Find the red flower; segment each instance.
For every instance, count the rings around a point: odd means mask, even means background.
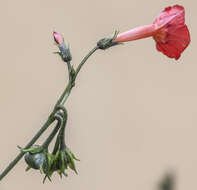
[[[61,45],[64,41],[62,36],[57,32],[53,32],[54,41],[59,45]]]
[[[175,5],[172,7],[168,7],[157,17],[153,23],[153,24],[136,28],[123,33],[120,33],[115,39],[115,41],[120,42],[125,42],[139,39],[149,37],[153,37],[156,43],[156,46],[157,50],[168,56],[168,57],[177,59],[179,58],[181,54],[189,44],[190,42],[190,34],[188,29],[186,25],[185,24],[185,14],[184,7],[179,5]]]

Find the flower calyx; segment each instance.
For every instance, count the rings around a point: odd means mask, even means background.
[[[68,169],[68,168],[72,169],[77,175],[77,171],[76,169],[74,160],[75,160],[79,161],[73,153],[66,147],[64,150],[59,150],[54,154],[56,155],[52,154],[52,160],[50,165],[50,169],[48,173],[47,172],[44,178],[43,183],[44,183],[47,177],[48,177],[50,181],[50,178],[54,172],[57,172],[60,176],[61,179],[63,174],[66,177],[69,175],[64,171]]]
[[[59,55],[60,55],[61,59],[65,62],[69,62],[73,59],[72,58],[70,51],[70,48],[64,43],[60,44],[62,45],[58,45],[58,49],[59,47],[60,52],[54,52]]]
[[[116,41],[113,40],[117,37],[117,36],[119,32],[117,31],[115,31],[112,37],[104,38],[98,41],[97,44],[98,48],[104,50],[116,45],[119,45],[120,43]]]

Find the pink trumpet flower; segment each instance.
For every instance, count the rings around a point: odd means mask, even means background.
[[[179,5],[173,5],[175,6],[165,8],[165,10],[157,17],[153,23],[154,24],[138,27],[130,30],[126,32],[120,33],[114,40],[114,41],[119,42],[124,42],[131,41],[143,38],[152,37],[155,41],[157,50],[161,52],[171,58],[175,58],[177,60],[181,55],[181,54],[189,44],[190,42],[190,34],[188,29],[186,25],[185,24],[185,11],[183,6]]]

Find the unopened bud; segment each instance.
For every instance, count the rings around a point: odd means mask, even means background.
[[[57,32],[53,32],[54,41],[59,45],[61,45],[63,42],[64,41],[62,36],[60,36],[62,35]]]
[[[72,58],[69,47],[64,43],[64,39],[63,39],[62,35],[57,32],[53,32],[54,41],[55,41],[60,51],[61,52],[57,52],[61,57],[64,62],[68,62],[72,60]]]

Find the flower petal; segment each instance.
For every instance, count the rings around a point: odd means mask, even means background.
[[[179,5],[176,5],[172,7],[167,7],[161,14],[161,15],[157,17],[154,23],[159,29],[156,35],[153,36],[154,40],[155,38],[157,50],[168,56],[168,57],[178,59],[181,55],[181,54],[189,44],[190,42],[190,34],[188,29],[186,25],[185,24],[185,14],[184,7],[183,7]]]
[[[155,23],[158,27],[162,27],[167,24],[173,25],[175,27],[181,26],[185,24],[185,11],[183,6],[179,5],[174,5],[173,7],[169,7],[165,8],[165,10],[161,13],[160,14],[155,20],[153,23],[154,25]]]
[[[179,28],[171,33],[168,33],[167,37],[167,41],[164,43],[160,42],[156,42],[156,46],[158,51],[160,51],[164,54],[171,58],[175,58],[177,60],[180,56],[181,54],[189,44],[190,42],[190,36],[189,31],[186,25],[182,26],[184,27]]]

